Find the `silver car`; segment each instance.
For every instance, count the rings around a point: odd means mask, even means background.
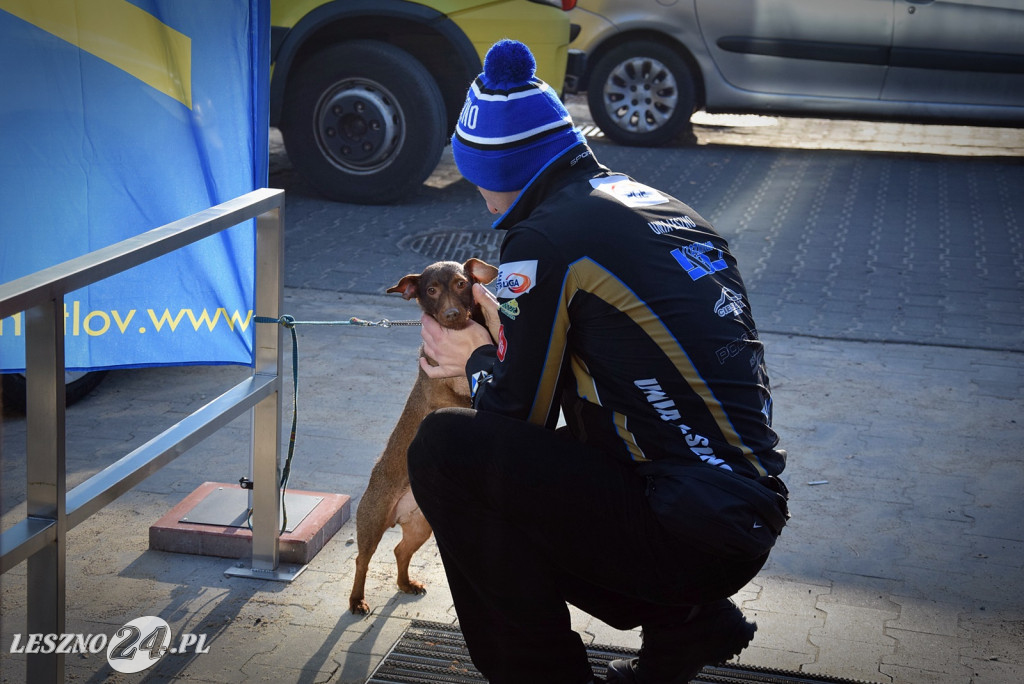
[[[569,19],[581,29],[571,44],[566,93],[586,91],[589,108],[596,124],[616,143],[634,145],[660,145],[689,131],[692,112],[698,111],[955,121],[1020,126],[1024,123],[1024,0],[579,0]]]

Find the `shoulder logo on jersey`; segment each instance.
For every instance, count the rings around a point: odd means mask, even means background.
[[[694,282],[707,275],[726,269],[728,265],[721,250],[716,250],[710,241],[700,243],[695,243],[672,250],[671,254],[687,273]]]
[[[667,203],[669,199],[655,189],[637,182],[622,175],[617,175],[601,178],[590,179],[590,183],[594,189],[606,194],[629,207],[639,207],[652,206]]]
[[[677,230],[692,229],[697,227],[696,222],[688,215],[684,214],[679,216],[669,217],[649,222],[648,226],[655,234],[660,235],[672,232]]]
[[[536,259],[526,261],[518,261],[500,265],[498,275],[495,282],[496,290],[496,297],[504,299],[508,299],[528,293],[532,288],[536,280],[537,263]]]

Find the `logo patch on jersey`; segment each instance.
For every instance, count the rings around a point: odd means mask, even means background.
[[[681,414],[674,401],[662,388],[657,379],[653,378],[635,380],[634,384],[644,395],[661,420],[665,421],[679,429],[681,435],[690,451],[706,463],[724,468],[728,470],[733,470],[724,460],[716,456],[709,440],[695,431],[683,422]]]
[[[532,288],[536,280],[537,260],[529,260],[501,264],[495,284],[497,297],[507,299],[528,293]]]
[[[519,315],[520,309],[517,300],[513,299],[503,303],[498,307],[500,312],[509,318],[513,320]]]
[[[628,207],[637,207],[652,206],[667,203],[669,200],[657,190],[632,180],[625,176],[619,175],[603,178],[591,179],[590,183],[593,188],[610,196]]]
[[[672,249],[671,254],[684,269],[694,282],[705,276],[726,269],[728,265],[721,250],[716,250],[710,241],[700,243],[694,243],[682,248]]]
[[[496,354],[499,361],[503,361],[507,352],[508,346],[504,331],[504,327],[502,324],[499,329],[499,336]]]
[[[725,317],[729,315],[739,316],[742,312],[746,305],[742,296],[728,288],[723,287],[719,298],[715,305],[715,312],[720,317]]]

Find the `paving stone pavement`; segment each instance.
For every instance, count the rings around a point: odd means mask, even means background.
[[[1024,498],[1024,369],[1021,162],[1005,139],[1024,147],[1018,131],[975,129],[929,136],[913,150],[879,150],[854,138],[869,124],[883,138],[888,124],[783,122],[774,133],[697,128],[698,146],[629,151],[595,139],[597,158],[684,198],[727,234],[745,269],[775,391],[775,423],[791,456],[787,472],[793,517],[769,563],[735,598],[760,629],[739,662],[879,683],[1008,684],[1024,681]],[[67,631],[111,635],[132,618],[160,615],[175,633],[207,633],[208,654],[169,655],[140,675],[117,674],[102,654],[66,656],[67,679],[88,682],[363,682],[413,619],[456,621],[436,546],[431,540],[413,559],[414,576],[429,584],[426,596],[402,595],[394,585],[393,547],[401,533],[389,530],[372,564],[367,586],[372,615],[355,617],[346,611],[355,554],[351,520],[291,584],[224,577],[231,560],[148,551],[148,527],[204,481],[234,482],[248,471],[249,421],[241,418],[167,466],[69,533]],[[394,208],[328,204],[312,195],[279,158],[271,180],[288,189],[286,311],[300,320],[415,318],[415,306],[382,290],[442,252],[455,258],[497,250],[479,199],[444,161],[423,191]],[[299,430],[291,488],[350,494],[356,504],[415,374],[419,329],[300,326]],[[68,481],[72,487],[213,398],[248,373],[237,366],[116,371],[88,398],[68,413]],[[25,632],[25,564],[0,577],[0,682],[24,682],[24,657],[9,652],[15,634]],[[5,416],[0,455],[0,527],[24,516],[24,418]],[[574,610],[573,624],[589,642],[637,647],[639,632],[620,632]],[[852,149],[797,149],[793,137],[810,140]],[[907,126],[897,142],[921,135],[921,127]]]
[[[720,229],[739,259],[761,330],[819,336],[1024,351],[1024,194],[1024,130],[727,116],[724,121],[757,121],[776,125],[697,126],[698,146],[641,149],[620,147],[592,137],[598,161],[683,199]],[[324,203],[295,176],[282,155],[271,182],[289,189],[286,283],[296,287],[382,294],[403,273],[416,272],[432,258],[496,258],[502,234],[494,229],[474,188],[460,178],[448,155],[417,197],[388,208]]]

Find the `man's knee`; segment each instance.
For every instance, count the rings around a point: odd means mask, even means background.
[[[466,409],[457,409],[443,408],[428,414],[421,423],[407,451],[407,456],[409,476],[414,488],[428,483],[442,471],[447,470],[448,460],[459,458],[460,445],[465,438],[466,426],[473,412]]]

